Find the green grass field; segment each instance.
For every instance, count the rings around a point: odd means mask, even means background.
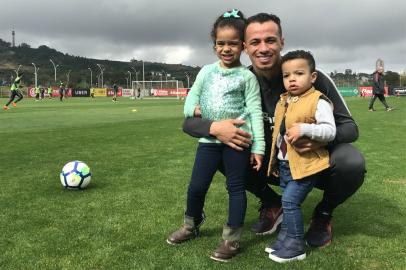
[[[220,241],[222,226],[226,220],[227,198],[223,175],[217,174],[207,196],[205,210],[208,218],[201,231],[202,237],[179,246],[170,246],[165,241],[167,235],[181,224],[185,205],[186,192],[195,152],[196,140],[181,132],[183,102],[163,99],[135,101],[122,98],[117,104],[106,98],[71,98],[63,102],[54,99],[37,102],[27,98],[10,110],[0,112],[0,269],[291,269],[406,269],[406,171],[405,167],[406,145],[406,98],[388,98],[388,103],[397,109],[391,112],[385,112],[382,105],[376,100],[376,112],[367,112],[368,99],[354,98],[346,99],[360,130],[360,138],[355,144],[364,154],[367,161],[367,177],[360,191],[335,211],[333,222],[334,244],[322,249],[309,249],[307,260],[281,265],[268,259],[263,247],[276,236],[256,236],[249,231],[249,227],[258,217],[258,201],[249,194],[245,230],[242,240],[242,252],[228,264],[214,262],[208,257]],[[82,160],[90,166],[93,175],[89,187],[82,191],[64,190],[59,179],[59,173],[64,164],[72,160]],[[315,188],[303,205],[307,228],[312,210],[323,194]],[[1,105],[7,101],[3,97]]]

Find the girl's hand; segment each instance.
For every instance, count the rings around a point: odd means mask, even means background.
[[[292,145],[301,137],[300,132],[300,123],[294,123],[291,128],[289,128],[286,132],[286,136],[285,134],[286,141]]]
[[[253,164],[253,169],[256,169],[254,170],[259,171],[262,165],[263,156],[258,154],[252,153],[251,152],[250,163],[252,166]]]
[[[194,116],[197,117],[201,117],[201,109],[200,105],[197,105],[195,108],[194,112]]]

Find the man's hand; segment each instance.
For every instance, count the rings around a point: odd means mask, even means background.
[[[248,148],[251,143],[252,145],[251,139],[250,141],[251,135],[237,127],[244,124],[245,122],[244,120],[236,119],[228,119],[220,121],[216,122],[213,122],[210,127],[210,135],[214,136],[223,143],[236,150],[241,151],[245,148]]]
[[[315,141],[304,137],[299,139],[293,144],[292,145],[297,152],[301,154],[313,151],[315,151],[318,149],[327,145],[327,143]]]
[[[250,163],[252,165],[253,169],[256,169],[254,170],[259,171],[262,165],[263,156],[258,154],[252,153],[251,152]]]

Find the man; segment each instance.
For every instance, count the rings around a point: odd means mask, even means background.
[[[117,102],[118,88],[117,84],[114,84],[113,87],[113,93],[114,91],[113,96],[113,100],[111,101],[116,102]]]
[[[47,89],[48,97],[50,99],[52,99],[52,94],[53,90],[50,84]]]
[[[279,99],[280,94],[286,91],[283,85],[281,69],[281,52],[284,46],[284,40],[279,18],[273,14],[260,13],[248,18],[245,34],[245,51],[248,55],[252,63],[251,71],[256,75],[260,85],[261,91],[264,120],[265,138],[268,152],[264,155],[263,167],[258,173],[252,170],[247,181],[247,189],[259,198],[261,202],[259,221],[252,226],[252,230],[258,234],[269,234],[274,232],[282,220],[281,197],[271,189],[268,183],[278,184],[278,179],[272,176],[267,178],[266,171],[269,161],[269,152],[272,140],[272,132],[275,106]],[[363,156],[350,143],[356,140],[358,136],[358,129],[337,89],[329,77],[323,73],[319,72],[314,86],[326,95],[334,103],[334,113],[337,129],[337,134],[333,142],[328,145],[330,156],[330,169],[321,177],[322,181],[315,184],[317,188],[324,190],[323,198],[314,210],[309,230],[305,235],[306,241],[310,246],[321,247],[330,244],[332,239],[331,223],[332,213],[335,208],[356,192],[363,182],[365,171],[365,162]],[[187,118],[184,123],[183,130],[194,137],[213,136],[234,149],[241,150],[251,144],[250,135],[237,127],[244,122],[237,119],[230,119],[214,122],[198,118]],[[303,153],[314,150],[325,145],[302,137],[294,145],[295,149]]]
[[[9,110],[9,107],[8,107],[10,104],[11,103],[13,107],[14,107],[18,106],[15,104],[23,99],[23,96],[19,89],[21,88],[21,79],[23,75],[23,73],[22,73],[18,76],[17,76],[12,85],[10,91],[10,97],[8,102],[3,107],[4,110]],[[18,99],[14,101],[14,100],[17,96],[18,98]]]
[[[63,82],[61,80],[59,88],[59,97],[61,102],[63,101],[64,93],[65,95],[65,90]]]
[[[373,107],[374,101],[375,103],[376,98],[380,98],[379,99],[384,106],[387,112],[388,111],[392,111],[393,109],[386,102],[384,94],[384,83],[383,76],[384,68],[380,65],[373,74],[373,95],[371,98],[369,105],[369,111],[376,111]]]

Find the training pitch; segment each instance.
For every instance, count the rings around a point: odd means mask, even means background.
[[[186,191],[194,158],[197,140],[184,134],[181,127],[183,119],[183,101],[171,99],[137,100],[122,98],[115,104],[108,98],[70,98],[61,102],[57,99],[37,101],[27,98],[22,100],[17,107],[0,113],[0,269],[238,269],[406,269],[406,162],[406,98],[389,97],[387,102],[397,109],[386,113],[378,100],[375,104],[376,112],[368,112],[368,99],[347,97],[346,101],[359,127],[360,137],[355,144],[365,156],[368,171],[364,184],[356,194],[334,212],[333,225],[333,243],[324,249],[307,249],[307,260],[283,265],[270,261],[264,251],[266,244],[277,236],[257,236],[249,231],[250,226],[258,217],[258,203],[252,194],[248,194],[248,209],[241,243],[243,251],[228,264],[214,262],[208,257],[220,241],[223,224],[226,220],[228,198],[223,176],[217,173],[207,196],[205,208],[207,219],[201,230],[202,237],[178,246],[170,246],[165,241],[168,234],[181,225],[185,205]],[[93,179],[86,190],[64,190],[58,176],[64,164],[73,160],[81,160],[90,166]],[[306,229],[313,209],[323,194],[315,188],[303,205]],[[7,100],[3,97],[0,101],[3,106]]]

